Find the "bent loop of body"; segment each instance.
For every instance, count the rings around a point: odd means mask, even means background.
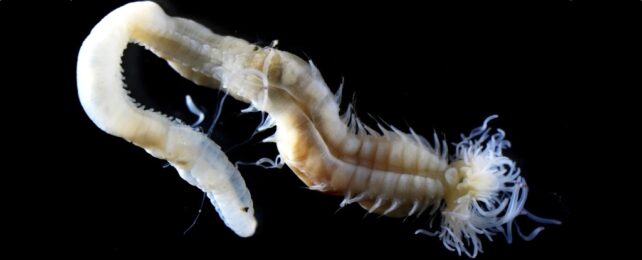
[[[376,131],[358,120],[350,105],[342,116],[339,112],[341,89],[333,94],[312,62],[307,62],[292,54],[270,47],[260,47],[234,37],[218,35],[192,20],[167,16],[159,6],[151,2],[135,2],[116,9],[97,24],[83,43],[79,53],[77,69],[78,93],[83,108],[94,123],[106,132],[132,142],[158,158],[167,160],[179,173],[182,178],[205,192],[227,226],[240,236],[253,236],[257,224],[250,194],[238,170],[215,143],[205,134],[177,120],[143,108],[130,98],[122,80],[120,59],[129,42],[140,44],[167,61],[175,71],[196,84],[224,91],[236,99],[250,104],[248,111],[260,111],[269,114],[258,130],[263,130],[276,126],[276,133],[267,140],[275,142],[280,154],[273,165],[284,163],[310,188],[345,197],[340,207],[356,202],[369,212],[394,217],[418,216],[430,209],[430,214],[441,216],[439,227],[433,230],[420,230],[416,232],[439,237],[447,249],[473,257],[482,250],[481,237],[503,233],[511,242],[513,221],[518,215],[525,215],[540,223],[555,224],[560,222],[534,216],[523,209],[529,189],[516,164],[501,152],[510,146],[502,129],[494,130],[487,124],[497,116],[491,116],[454,146],[454,153],[449,153],[448,144],[434,135],[432,143],[413,131],[406,133],[391,126],[379,124]],[[530,240],[543,229],[539,228],[528,235],[517,232],[525,239]],[[196,111],[194,104],[188,99],[189,110]],[[270,160],[263,158],[256,163],[260,165]]]

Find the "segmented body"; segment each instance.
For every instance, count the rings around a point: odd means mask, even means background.
[[[341,206],[356,202],[371,212],[389,216],[402,217],[421,213],[431,206],[442,213],[441,229],[434,232],[422,230],[418,232],[439,236],[447,248],[474,257],[481,249],[480,235],[489,236],[499,232],[509,235],[513,219],[522,212],[528,189],[513,162],[501,153],[508,145],[502,131],[491,133],[487,125],[492,116],[456,146],[455,153],[449,160],[447,145],[435,137],[432,144],[413,132],[404,133],[392,127],[379,125],[379,132],[362,124],[349,108],[342,117],[339,113],[338,95],[331,93],[316,67],[292,54],[269,47],[262,48],[233,37],[217,35],[193,21],[168,16],[153,2],[139,2],[126,5],[109,14],[94,28],[81,47],[78,60],[78,91],[81,102],[89,117],[104,131],[123,138],[143,148],[155,157],[168,160],[186,181],[206,192],[226,224],[240,236],[251,236],[256,226],[250,195],[241,176],[217,145],[203,134],[178,121],[139,107],[127,95],[120,73],[120,58],[129,41],[139,43],[167,61],[180,74],[198,84],[223,90],[238,100],[251,104],[252,108],[270,114],[260,129],[276,126],[275,136],[269,139],[276,143],[282,159],[307,186],[327,193],[346,196]]]

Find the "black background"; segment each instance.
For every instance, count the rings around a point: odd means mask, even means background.
[[[514,146],[506,153],[517,161],[532,190],[526,207],[539,214],[564,220],[563,226],[551,226],[532,242],[518,241],[508,246],[500,236],[485,245],[481,259],[494,258],[575,256],[603,252],[617,254],[631,250],[613,231],[628,231],[636,223],[625,220],[630,208],[619,205],[633,190],[622,187],[635,174],[636,155],[615,147],[635,141],[636,108],[640,97],[632,92],[640,86],[642,1],[621,1],[619,6],[587,1],[523,2],[450,1],[422,3],[387,2],[373,3],[205,1],[158,1],[169,14],[197,20],[218,33],[237,36],[264,46],[278,38],[279,48],[313,60],[334,91],[344,77],[347,102],[354,94],[360,117],[371,123],[368,112],[405,131],[409,125],[418,133],[429,137],[434,129],[454,142],[493,113],[501,116],[492,124],[505,130]],[[177,253],[222,259],[225,254],[294,257],[336,257],[455,258],[457,254],[445,250],[437,238],[412,235],[424,222],[366,216],[356,204],[337,211],[341,199],[307,190],[289,169],[269,170],[247,166],[240,168],[252,193],[259,226],[253,238],[239,238],[226,228],[207,202],[195,226],[184,234],[200,207],[202,194],[179,178],[174,169],[124,141],[101,132],[84,114],[76,96],[75,64],[81,41],[104,15],[128,1],[57,1],[39,2],[2,0],[0,4],[3,62],[2,82],[6,132],[5,204],[11,220],[5,222],[11,243],[31,247],[22,253],[57,253],[125,256],[131,253]],[[194,120],[183,104],[184,94],[192,94],[198,104],[207,108],[209,123],[219,94],[190,84],[172,71],[164,62],[139,48],[129,48],[124,58],[125,74],[135,96],[145,104],[188,121]],[[213,138],[225,149],[246,140],[260,119],[258,115],[238,115],[244,105],[229,99],[225,103],[223,114]],[[259,137],[227,153],[232,161],[248,161],[277,154],[273,144],[260,144]]]

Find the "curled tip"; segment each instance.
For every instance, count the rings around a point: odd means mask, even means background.
[[[546,228],[542,227],[539,227],[533,230],[530,234],[526,235],[523,234],[520,229],[519,226],[516,226],[519,236],[525,241],[531,241],[541,232]]]
[[[419,234],[430,236],[438,236],[439,234],[439,232],[435,231],[437,232],[431,232],[427,230],[423,229],[419,229],[415,231],[415,235],[421,235]]]
[[[523,209],[520,214],[520,215],[524,215],[528,217],[530,219],[536,222],[541,224],[556,225],[561,225],[562,223],[562,221],[554,219],[540,217],[531,213],[525,209]]]
[[[192,124],[191,127],[198,127],[204,120],[205,116],[203,112],[197,107],[193,101],[193,100],[190,95],[186,95],[185,98],[186,105],[189,111],[193,114],[198,117],[197,121]]]
[[[489,122],[499,117],[497,114],[495,114],[490,116],[485,119],[481,128],[482,129],[484,130],[487,129],[488,125]]]

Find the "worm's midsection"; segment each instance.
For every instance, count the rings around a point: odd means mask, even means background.
[[[347,196],[348,200],[353,199],[372,212],[381,213],[394,216],[404,216],[423,210],[428,206],[438,204],[444,196],[444,180],[443,173],[448,166],[447,162],[427,148],[405,136],[388,133],[384,136],[360,135],[349,132],[342,127],[338,127],[335,134],[318,127],[292,97],[288,92],[280,89],[269,89],[269,99],[272,105],[267,107],[268,111],[275,119],[277,126],[276,140],[281,156],[288,165],[306,185],[316,188],[328,193]],[[333,136],[334,143],[328,142],[326,136]]]

